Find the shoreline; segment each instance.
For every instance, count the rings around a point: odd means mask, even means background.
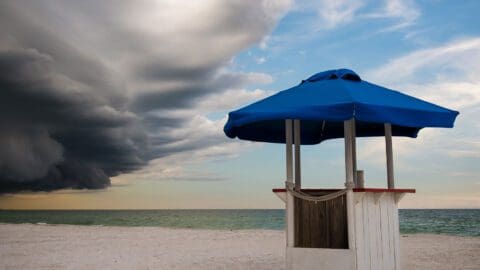
[[[220,269],[284,269],[285,236],[283,231],[258,229],[250,230],[224,230],[151,227],[135,227],[84,225],[70,225],[48,224],[44,225],[28,224],[0,224],[0,269],[197,269],[201,270]],[[455,236],[431,234],[401,234],[402,270],[427,269],[476,269],[480,263],[480,237]]]
[[[266,229],[262,228],[252,229],[226,229],[204,228],[175,227],[159,226],[147,226],[141,225],[137,226],[117,225],[90,224],[74,224],[52,223],[46,223],[42,222],[34,223],[10,223],[0,222],[0,227],[4,225],[22,225],[45,226],[55,226],[78,227],[88,227],[109,228],[107,227],[116,228],[144,228],[146,229],[155,228],[171,230],[176,230],[209,231],[220,231],[218,232],[226,231],[224,232],[261,231],[284,232],[284,229]],[[436,235],[443,236],[461,237],[470,238],[479,238],[480,240],[480,235],[476,236],[458,234],[438,233],[427,233],[423,232],[413,233],[404,233],[400,232],[400,237],[406,237],[419,235],[422,236],[438,236]]]

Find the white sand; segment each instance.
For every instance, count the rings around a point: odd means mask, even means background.
[[[280,231],[251,230],[247,231],[188,230],[178,229],[121,227],[79,226],[59,225],[20,225],[0,224],[0,269],[148,269],[257,269],[284,269],[284,234]],[[480,237],[475,238],[433,235],[408,235],[401,238],[402,251],[404,270],[415,269],[480,269]]]

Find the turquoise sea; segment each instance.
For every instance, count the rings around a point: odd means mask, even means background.
[[[284,226],[284,210],[248,210],[237,210],[27,210],[0,210],[0,223],[62,224],[116,226],[153,226],[178,228],[236,230],[251,229],[265,229],[282,230]],[[480,237],[480,209],[401,209],[399,213],[401,233],[423,233],[444,234]]]

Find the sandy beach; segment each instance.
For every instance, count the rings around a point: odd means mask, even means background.
[[[173,229],[153,227],[112,227],[61,225],[0,224],[0,269],[151,269],[284,269],[284,235],[283,231],[258,230],[248,230],[232,231]],[[402,235],[401,240],[403,266],[404,270],[417,269],[467,269],[478,270],[480,265],[480,238],[461,237],[440,235]]]

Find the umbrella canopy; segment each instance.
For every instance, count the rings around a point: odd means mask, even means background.
[[[392,136],[416,137],[420,129],[424,127],[452,127],[459,112],[447,109],[396,91],[364,81],[352,70],[343,69],[320,72],[303,81],[299,85],[283,91],[235,111],[230,112],[224,131],[228,137],[254,141],[285,143],[285,119],[301,119],[301,144],[316,144],[328,139],[344,137],[343,120],[356,119],[356,137],[379,136],[384,136],[384,123],[390,123],[392,127]]]

